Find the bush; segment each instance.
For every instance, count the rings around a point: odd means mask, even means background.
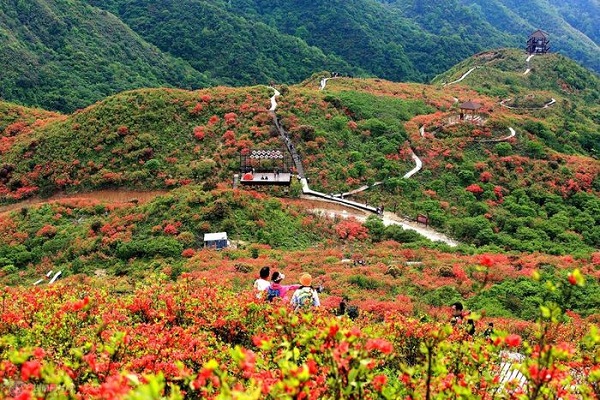
[[[175,239],[170,237],[159,237],[150,239],[119,243],[116,248],[116,256],[121,259],[126,260],[136,257],[144,258],[145,257],[159,256],[166,257],[180,257],[183,250],[183,245]]]
[[[374,290],[380,288],[383,284],[375,279],[367,277],[363,275],[355,275],[348,278],[348,282],[357,286],[362,289],[370,290]]]

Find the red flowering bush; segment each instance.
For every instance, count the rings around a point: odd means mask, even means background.
[[[554,341],[549,334],[561,313],[555,309],[542,307],[537,338],[529,342],[516,334],[508,334],[500,329],[489,336],[470,336],[460,325],[453,327],[445,322],[429,322],[394,313],[382,319],[363,314],[356,321],[333,316],[326,308],[304,313],[293,312],[285,302],[269,303],[257,299],[252,291],[238,292],[184,275],[174,284],[155,274],[146,282],[137,282],[135,290],[116,292],[116,287],[127,281],[108,282],[74,279],[43,288],[7,288],[3,291],[0,320],[0,359],[1,396],[8,398],[34,398],[68,393],[73,397],[98,399],[149,396],[179,399],[184,392],[186,397],[219,398],[227,397],[264,398],[454,398],[487,398],[494,393],[501,398],[510,397],[509,389],[528,398],[582,396],[594,399],[598,394],[600,351],[600,331],[593,325],[578,345],[564,340]],[[528,385],[508,383],[502,365],[507,362],[527,380]],[[504,359],[507,349],[520,351],[518,358]],[[10,341],[17,334],[20,342]]]

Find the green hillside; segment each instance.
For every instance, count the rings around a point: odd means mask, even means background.
[[[326,2],[235,0],[227,1],[186,0],[182,2],[137,0],[90,0],[86,3],[51,0],[37,0],[30,2],[11,2],[3,0],[0,12],[0,64],[4,71],[0,79],[0,99],[67,112],[87,106],[109,95],[135,88],[164,86],[190,89],[219,84],[242,86],[274,82],[290,84],[298,83],[318,71],[328,70],[351,76],[375,76],[394,81],[427,81],[474,53],[498,47],[523,47],[528,34],[539,27],[549,32],[553,50],[564,54],[590,68],[600,70],[597,61],[600,57],[592,19],[596,5],[565,7],[538,0],[533,5],[541,12],[531,13],[520,4],[497,0],[493,3],[467,4],[459,0],[425,5],[411,0],[380,1],[360,0]],[[573,22],[574,15],[581,15],[578,23]]]
[[[593,73],[561,55],[551,54],[533,57],[528,66],[525,61],[527,57],[523,52],[509,49],[503,49],[481,53],[460,63],[445,73],[436,77],[431,83],[440,84],[457,79],[471,68],[477,68],[460,83],[470,87],[480,93],[502,100],[509,98],[514,99],[538,98],[544,103],[554,97],[559,102],[556,112],[543,114],[546,126],[553,126],[557,140],[571,142],[569,148],[559,147],[555,149],[562,152],[583,151],[597,158],[600,154],[600,134],[598,130],[598,116],[600,112],[600,76]],[[530,73],[524,75],[526,68],[530,68]],[[527,101],[521,106],[528,107]]]
[[[533,71],[523,76],[524,55],[515,49],[478,54],[435,81],[456,79],[474,64],[480,66],[460,83],[444,86],[394,83],[377,79],[336,78],[329,81],[326,90],[320,91],[318,77],[294,86],[282,86],[276,115],[299,151],[312,188],[327,193],[346,191],[378,181],[384,182],[378,189],[361,193],[355,199],[406,215],[427,214],[433,226],[468,244],[499,250],[545,251],[558,254],[588,252],[600,245],[599,196],[598,129],[597,76],[560,56],[534,57],[530,63]],[[242,88],[216,88],[193,92],[169,89],[149,89],[120,93],[65,118],[49,119],[4,142],[3,169],[0,191],[5,201],[16,201],[30,196],[107,188],[168,189],[196,182],[208,190],[220,184],[229,185],[239,166],[239,153],[245,149],[283,147],[268,110],[273,91],[265,86]],[[448,123],[459,115],[455,99],[481,101],[486,125]],[[410,148],[422,159],[424,169],[412,179],[401,178],[414,167]],[[269,189],[271,195],[284,196],[282,189]],[[513,128],[516,136],[503,139]],[[418,128],[422,125],[427,135],[421,135]],[[298,193],[297,185],[290,193]]]
[[[111,94],[129,89],[144,87],[173,86],[192,88],[207,86],[210,82],[204,75],[195,70],[187,63],[165,54],[146,42],[114,16],[81,2],[49,0],[36,0],[21,2],[2,0],[0,4],[0,63],[2,70],[0,77],[0,99],[66,112],[82,108]]]
[[[597,34],[597,16],[600,9],[597,2],[579,1],[562,1],[557,6],[558,1],[536,0],[525,2],[513,0],[477,0],[475,1],[464,2],[479,10],[481,16],[500,31],[519,36],[527,35],[537,29],[541,29],[549,33],[552,51],[564,54],[598,73],[600,70],[600,47]]]

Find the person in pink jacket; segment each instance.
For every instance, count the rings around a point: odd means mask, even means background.
[[[271,283],[267,291],[267,300],[272,301],[276,297],[286,298],[287,293],[291,290],[295,290],[301,286],[299,285],[282,285],[281,283],[285,276],[282,272],[274,271],[271,277]]]

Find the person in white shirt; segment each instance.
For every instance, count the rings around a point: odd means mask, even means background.
[[[270,267],[265,266],[260,269],[259,275],[260,276],[254,283],[254,290],[255,288],[257,298],[262,298],[265,292],[269,287],[271,283],[268,279],[270,274]]]

